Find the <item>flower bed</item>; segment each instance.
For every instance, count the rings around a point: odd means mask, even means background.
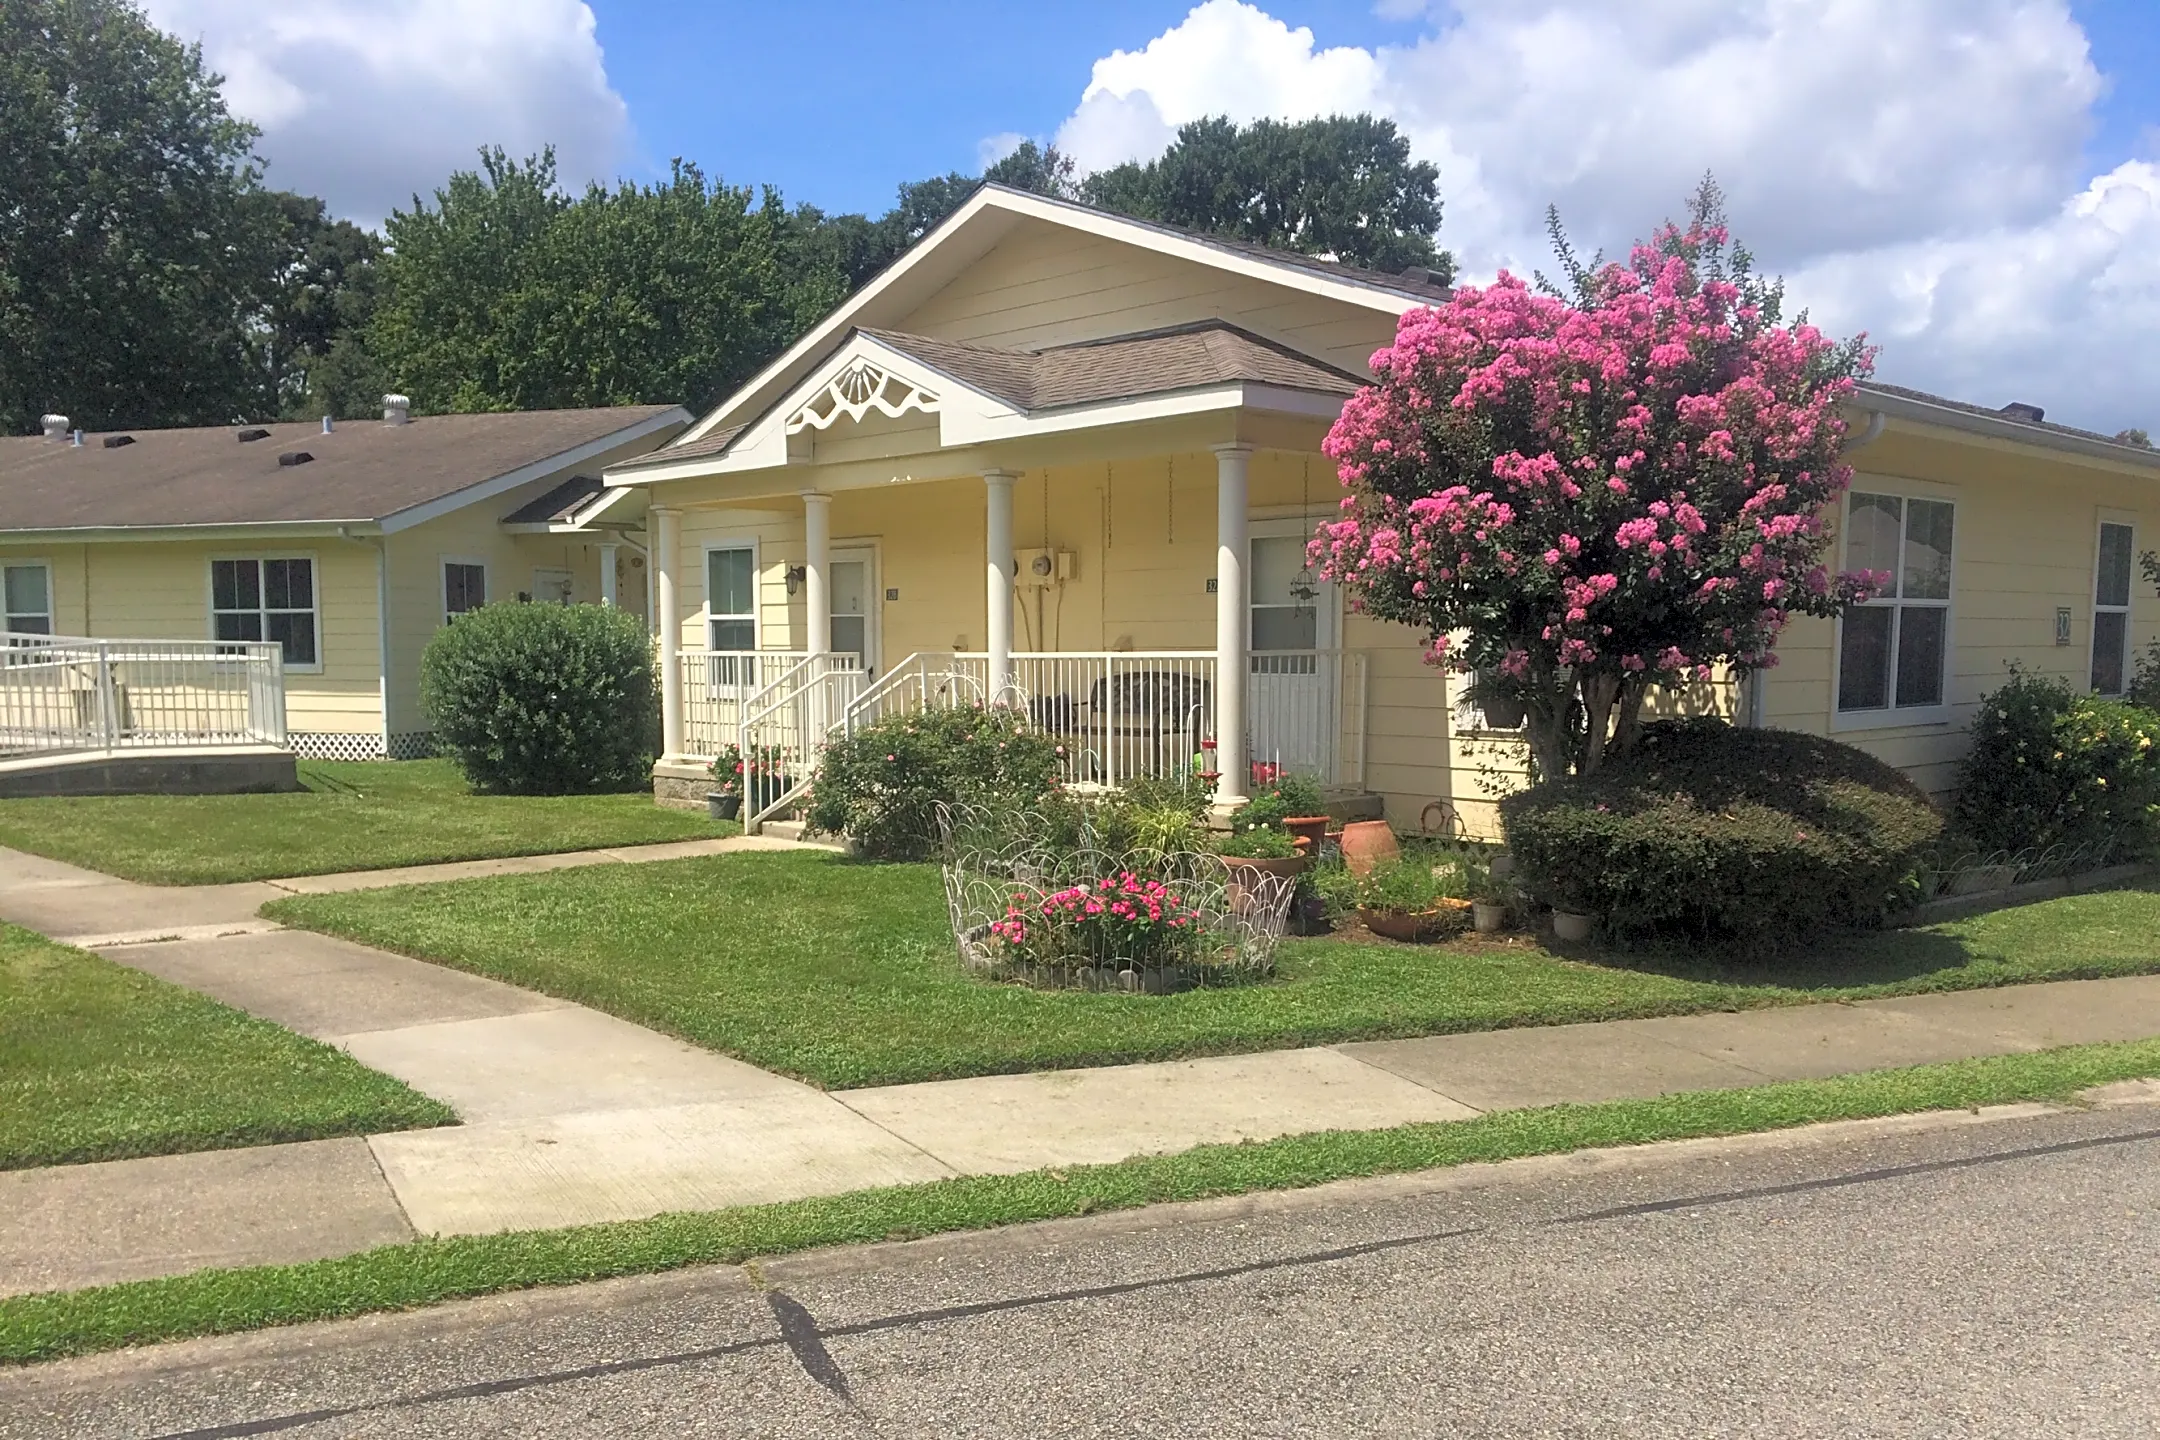
[[[972,974],[1040,987],[1168,993],[1198,986],[1243,983],[1269,976],[1295,885],[1290,878],[1235,871],[1219,856],[1191,852],[1110,854],[1087,832],[1077,846],[1057,847],[1045,838],[1061,828],[1036,811],[941,806],[942,873],[953,934],[961,962]]]

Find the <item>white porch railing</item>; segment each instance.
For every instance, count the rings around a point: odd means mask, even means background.
[[[1188,769],[1215,728],[1215,654],[1209,650],[1156,652],[1020,653],[1012,655],[1012,680],[1002,699],[1027,715],[1034,729],[1057,736],[1067,747],[1066,780],[1117,786],[1137,776],[1165,776]],[[1350,789],[1364,783],[1366,721],[1366,656],[1357,650],[1265,651],[1253,655],[1247,704],[1251,761],[1315,777],[1325,786]],[[988,698],[988,656],[980,651],[910,656],[861,693],[842,722],[850,730],[901,710],[983,704]]]
[[[684,751],[691,757],[711,759],[726,745],[740,743],[741,726],[754,698],[770,688],[809,657],[802,651],[721,652],[692,650],[679,652],[684,710]],[[858,669],[855,656],[833,656],[835,663]]]
[[[760,691],[744,700],[738,740],[746,767],[742,813],[746,833],[756,834],[764,821],[790,808],[807,792],[827,737],[841,730],[849,707],[861,692],[865,678],[857,655],[823,653],[804,656]]]
[[[16,754],[161,747],[282,746],[287,744],[282,646],[278,643],[100,639],[9,634],[0,643],[0,752]]]

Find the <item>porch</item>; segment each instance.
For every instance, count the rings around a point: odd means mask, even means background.
[[[772,758],[791,783],[744,814],[751,826],[786,810],[798,797],[826,740],[906,711],[997,704],[1060,743],[1064,758],[1062,779],[1069,785],[1119,787],[1141,777],[1162,778],[1218,765],[1205,742],[1220,748],[1218,655],[1196,650],[1138,652],[1019,652],[1007,656],[1010,679],[994,690],[989,652],[912,654],[879,674],[865,667],[857,653],[695,651],[679,655],[686,752],[656,767],[656,795],[693,800],[706,789],[705,768],[728,745]],[[1252,652],[1247,662],[1245,703],[1248,783],[1263,783],[1283,772],[1309,776],[1337,800],[1352,801],[1364,794],[1368,668],[1365,652],[1338,648]]]

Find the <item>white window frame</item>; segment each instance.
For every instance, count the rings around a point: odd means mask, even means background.
[[[42,569],[45,575],[46,610],[43,614],[47,627],[43,634],[49,636],[57,633],[56,600],[54,589],[54,572],[50,561],[43,558],[27,557],[0,561],[0,571],[15,569]],[[14,614],[0,610],[0,624],[7,634],[36,634],[41,632],[16,632],[13,626]],[[0,586],[0,608],[5,606],[4,586]],[[31,612],[18,612],[27,615]]]
[[[218,609],[215,600],[215,565],[220,562],[255,563],[258,567],[258,595],[263,598],[267,593],[259,568],[264,562],[304,560],[310,565],[316,660],[309,664],[285,662],[283,669],[286,674],[321,675],[325,670],[326,642],[323,569],[317,552],[303,550],[243,553],[211,553],[204,569],[207,637],[213,642],[225,644],[246,643],[220,640],[217,634]],[[267,607],[258,607],[265,620],[263,630],[267,641]]]
[[[476,567],[482,571],[483,605],[491,603],[495,594],[495,584],[490,565],[485,559],[470,556],[441,555],[438,564],[439,596],[439,610],[446,625],[456,618],[450,611],[447,578],[448,568],[453,565]]]
[[[2092,633],[2090,639],[2086,678],[2090,689],[2093,670],[2097,667],[2099,632],[2098,617],[2103,614],[2120,614],[2124,617],[2121,664],[2123,688],[2111,694],[2111,698],[2118,698],[2127,693],[2134,676],[2132,617],[2135,604],[2138,576],[2137,558],[2138,554],[2135,517],[2129,513],[2102,510],[2097,518],[2094,531],[2095,547],[2091,591]],[[2099,597],[2100,566],[2102,555],[2101,541],[2106,528],[2111,526],[2127,529],[2131,532],[2129,581],[2124,605],[2102,604]]]
[[[1252,546],[1257,541],[1290,538],[1311,539],[1315,523],[1302,518],[1286,519],[1255,519],[1248,522],[1247,552],[1245,559],[1248,588],[1245,622],[1249,649],[1252,640],[1251,622],[1253,602],[1249,577],[1254,573]],[[1340,648],[1342,600],[1341,586],[1322,580],[1317,600],[1316,649],[1325,652]]]
[[[1881,495],[1909,503],[1918,500],[1951,505],[1953,533],[1949,595],[1941,600],[1908,600],[1892,597],[1874,599],[1857,608],[1942,608],[1945,612],[1941,703],[1929,706],[1896,706],[1898,647],[1902,627],[1894,617],[1891,629],[1888,705],[1882,708],[1850,711],[1839,708],[1838,695],[1841,685],[1845,617],[1841,612],[1834,626],[1829,702],[1832,732],[1951,724],[1953,707],[1952,687],[1956,672],[1956,610],[1959,558],[1964,540],[1957,492],[1948,488],[1903,480],[1855,479],[1846,492],[1838,550],[1851,568],[1847,550],[1851,525],[1851,501],[1855,494]],[[1902,591],[1904,534],[1910,511],[1902,510],[1899,549],[1894,577],[1895,588]]]
[[[699,583],[704,592],[699,617],[705,650],[716,653],[742,653],[738,652],[718,652],[713,643],[713,624],[716,619],[750,619],[752,626],[752,651],[763,650],[765,635],[762,619],[764,578],[760,543],[756,536],[729,536],[710,539],[702,544]],[[753,588],[752,608],[747,617],[734,613],[724,616],[715,616],[712,609],[711,580],[711,556],[715,551],[750,550]]]

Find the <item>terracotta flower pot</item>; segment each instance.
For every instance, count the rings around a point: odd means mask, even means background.
[[[1347,824],[1341,834],[1340,844],[1345,863],[1352,874],[1362,876],[1370,873],[1381,860],[1400,858],[1400,847],[1392,830],[1385,821],[1360,821]]]
[[[1359,907],[1359,919],[1369,931],[1388,938],[1414,943],[1430,940],[1460,929],[1471,907],[1468,902],[1443,898],[1432,909],[1423,911],[1378,910]]]
[[[1317,816],[1285,818],[1282,822],[1282,827],[1295,838],[1308,843],[1311,850],[1316,853],[1324,843],[1329,817],[1322,815]]]
[[[1302,873],[1310,863],[1309,856],[1301,854],[1292,857],[1272,858],[1220,857],[1233,873],[1233,878],[1241,878],[1237,872],[1292,878]]]

